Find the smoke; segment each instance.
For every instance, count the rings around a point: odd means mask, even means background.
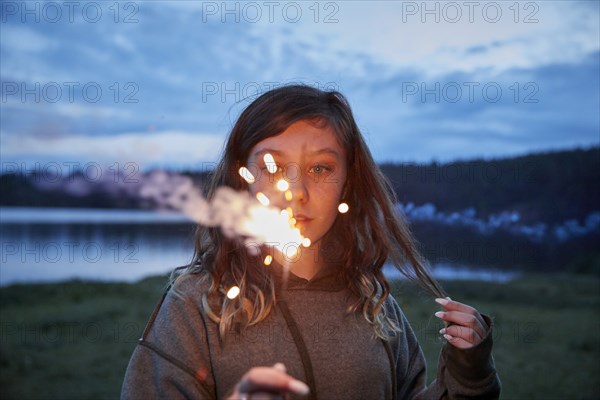
[[[297,229],[290,225],[290,217],[286,212],[282,213],[278,208],[263,205],[246,191],[236,191],[228,187],[221,187],[217,189],[210,203],[195,186],[191,178],[176,174],[169,174],[163,171],[154,171],[144,177],[139,189],[139,197],[150,201],[161,208],[167,208],[179,211],[187,216],[196,223],[209,227],[220,227],[222,231],[227,237],[241,239],[250,252],[256,255],[260,254],[260,247],[265,244],[284,252],[290,245],[294,249],[298,248],[302,242],[303,238]]]

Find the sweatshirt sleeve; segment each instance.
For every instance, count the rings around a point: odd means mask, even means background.
[[[481,343],[471,349],[459,349],[445,342],[439,357],[436,379],[427,387],[427,378],[425,357],[413,331],[408,321],[395,300],[391,300],[402,331],[395,344],[397,391],[396,399],[499,399],[501,385],[495,367],[492,355],[492,321],[488,316],[483,316],[488,326],[487,334]]]
[[[126,371],[121,393],[121,399],[215,399],[216,395],[211,370],[207,331],[204,319],[197,304],[184,294],[190,290],[193,294],[196,286],[188,281],[181,284],[176,284],[177,290],[170,288],[155,310],[141,339],[133,353]],[[195,291],[195,295],[199,296],[201,292]]]

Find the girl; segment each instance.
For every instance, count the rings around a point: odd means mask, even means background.
[[[226,237],[218,228],[197,227],[194,263],[173,282],[154,312],[127,368],[121,398],[246,399],[250,398],[379,399],[498,398],[500,385],[491,354],[491,320],[471,307],[449,299],[428,272],[410,234],[407,224],[395,209],[395,194],[372,158],[356,124],[347,100],[337,91],[327,92],[303,85],[280,87],[260,96],[243,111],[229,136],[223,156],[209,185],[208,198],[221,186],[268,196],[272,205],[291,211],[297,228],[312,244],[291,254],[262,247],[263,253],[250,252],[241,242]],[[434,314],[446,323],[440,332],[447,341],[441,352],[436,380],[426,388],[426,367],[423,353],[406,318],[391,294],[381,268],[390,259],[405,275],[419,283],[445,310]],[[250,184],[237,173],[240,166],[254,166],[255,178]],[[285,194],[273,187],[279,177],[290,185]],[[240,294],[231,300],[225,293],[236,285]],[[271,154],[278,169],[273,171],[265,156]],[[344,214],[337,211],[341,202],[351,208]],[[266,267],[264,256],[271,253],[274,261]]]

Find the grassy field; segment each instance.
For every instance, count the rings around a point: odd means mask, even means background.
[[[112,399],[118,397],[123,376],[128,360],[150,314],[165,287],[166,277],[155,277],[133,284],[72,282],[59,284],[15,285],[0,289],[0,383],[2,399]],[[595,276],[531,275],[507,284],[457,281],[443,283],[452,298],[471,304],[495,319],[494,354],[503,385],[502,399],[600,399],[600,314],[600,278]],[[395,295],[417,332],[431,368],[431,379],[442,343],[437,332],[441,326],[432,314],[439,309],[433,301],[406,283],[395,282],[393,286]]]

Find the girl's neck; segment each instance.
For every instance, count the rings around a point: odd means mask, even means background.
[[[299,277],[308,280],[310,280],[323,268],[324,264],[320,257],[318,256],[319,252],[319,242],[307,248],[302,247],[299,254],[294,257],[284,257],[280,254],[281,259],[277,260],[284,268],[288,268],[290,272]]]

